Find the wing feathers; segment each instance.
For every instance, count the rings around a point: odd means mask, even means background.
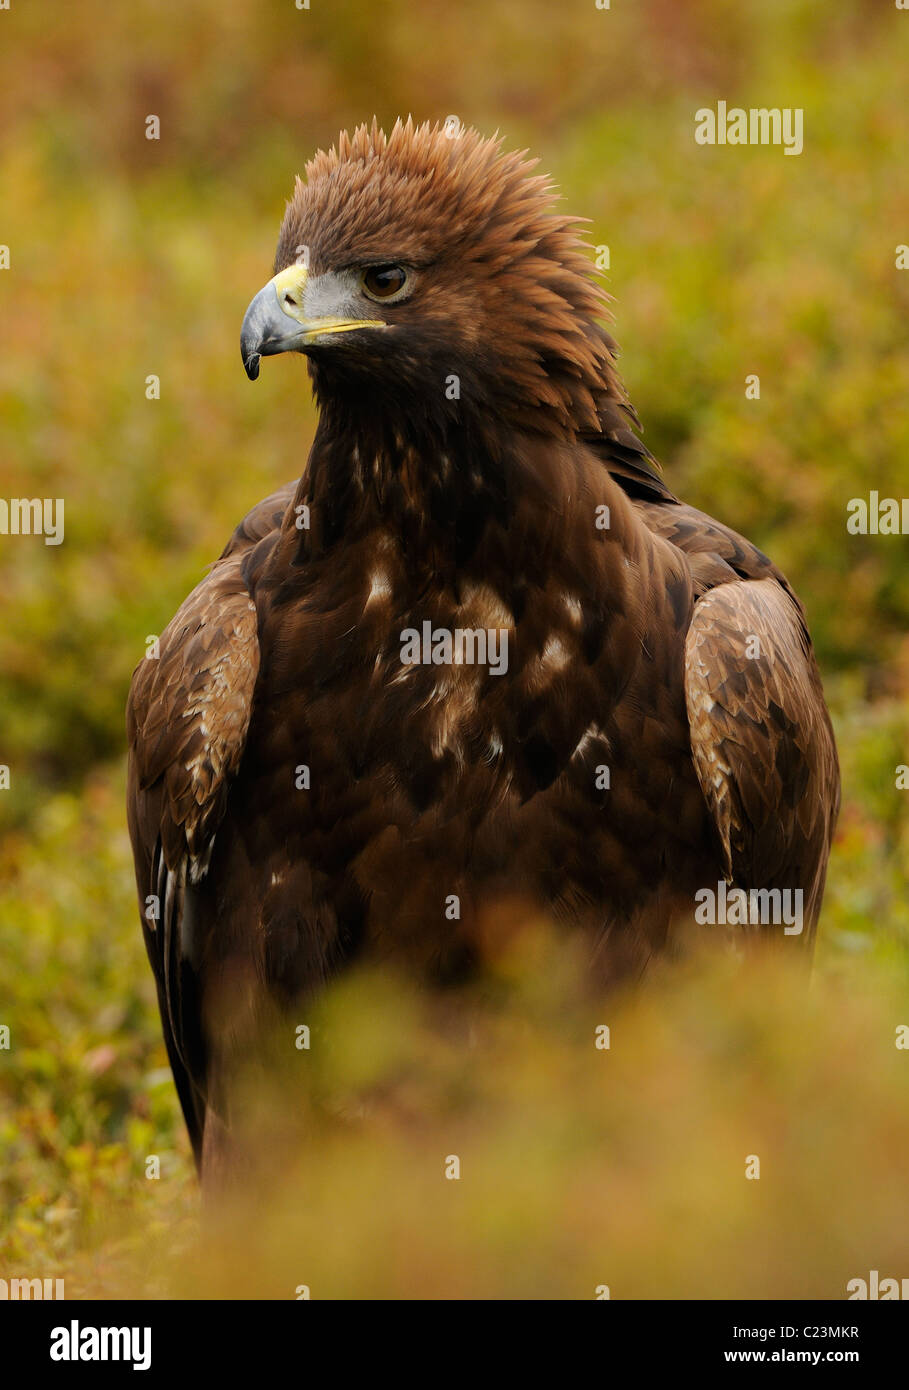
[[[143,660],[134,673],[127,713],[129,760],[128,812],[147,950],[156,978],[166,1044],[197,1161],[201,1161],[207,1086],[207,1064],[202,1032],[198,967],[202,943],[196,938],[196,885],[205,876],[232,778],[239,766],[245,744],[259,664],[256,612],[242,577],[243,551],[239,548],[222,558],[184,603],[160,639],[158,660]],[[150,895],[157,901],[157,918],[145,916],[145,903]]]
[[[183,604],[161,638],[159,660],[144,660],[135,671],[128,709],[129,743],[140,792],[163,780],[164,796],[159,830],[168,867],[174,869],[187,854],[191,879],[196,882],[206,871],[212,840],[223,810],[229,782],[239,765],[248,729],[259,661],[256,612],[241,575],[242,552],[223,558]]]
[[[771,579],[726,584],[713,589],[697,602],[686,642],[686,695],[694,765],[718,831],[727,878],[745,889],[783,887],[803,889],[808,925],[812,928],[819,906],[828,851],[838,808],[838,772],[835,746],[818,674],[800,609],[787,591]]]

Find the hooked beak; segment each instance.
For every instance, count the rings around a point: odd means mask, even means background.
[[[290,351],[303,351],[323,335],[335,334],[362,328],[385,328],[385,321],[327,316],[307,318],[304,312],[304,299],[308,278],[307,267],[295,263],[274,276],[252,300],[245,314],[241,330],[241,355],[247,375],[251,381],[258,377],[260,357]]]

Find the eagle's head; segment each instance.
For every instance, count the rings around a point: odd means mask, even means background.
[[[262,356],[293,350],[307,355],[318,397],[324,406],[340,401],[347,413],[423,418],[428,429],[442,430],[477,414],[493,415],[533,430],[564,435],[597,427],[597,402],[602,393],[620,394],[612,368],[613,344],[597,323],[608,298],[593,279],[593,265],[578,231],[578,219],[553,211],[553,189],[547,178],[532,173],[536,162],[450,120],[440,127],[398,122],[388,137],[374,123],[341,135],[336,148],[318,153],[297,182],[282,225],[273,278],[252,300],[243,323],[240,349],[248,376],[255,380]]]

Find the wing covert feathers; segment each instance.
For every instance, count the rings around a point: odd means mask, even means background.
[[[230,780],[239,766],[248,729],[259,663],[256,611],[241,575],[242,552],[236,552],[217,562],[208,576],[192,591],[162,635],[159,659],[143,659],[134,673],[127,714],[128,736],[137,797],[161,783],[159,833],[167,866],[173,871],[186,858],[190,881],[197,881],[206,871],[216,828],[222,816]]]
[[[836,750],[811,645],[799,607],[786,590],[770,579],[720,585],[698,600],[686,641],[686,698],[695,768],[718,832],[726,878],[744,889],[802,888],[809,936],[819,908],[829,847],[838,810],[839,786]]]

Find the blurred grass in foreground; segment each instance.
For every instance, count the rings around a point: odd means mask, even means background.
[[[846,1280],[874,1268],[903,1273],[909,1256],[904,1157],[909,1148],[908,1054],[895,1048],[897,1025],[909,1023],[909,912],[902,877],[909,848],[898,810],[870,791],[848,800],[830,878],[817,963],[812,979],[769,963],[740,968],[715,952],[658,967],[639,991],[592,1005],[571,945],[540,930],[521,934],[473,992],[434,1001],[376,974],[342,982],[303,1021],[313,1028],[310,1051],[297,1051],[288,1032],[279,1113],[294,1123],[263,1131],[279,1169],[264,1185],[269,1197],[201,1244],[188,1145],[167,1068],[138,922],[124,921],[123,905],[134,901],[119,770],[95,776],[82,800],[62,794],[43,809],[33,839],[7,840],[0,866],[13,957],[0,981],[0,1017],[12,1024],[12,1052],[0,1054],[9,1074],[0,1109],[1,1268],[65,1274],[67,1296],[292,1296],[301,1283],[315,1296],[592,1297],[597,1282],[621,1296],[844,1297]],[[909,733],[906,705],[897,703],[838,723],[845,764],[876,789]],[[594,1049],[594,1024],[611,1027],[611,1050]],[[761,1181],[744,1180],[745,1157],[761,1156]],[[461,1157],[461,1181],[443,1178],[445,1156]],[[161,1180],[144,1177],[148,1154],[161,1157]],[[259,1090],[264,1125],[271,1126],[267,1093]]]

